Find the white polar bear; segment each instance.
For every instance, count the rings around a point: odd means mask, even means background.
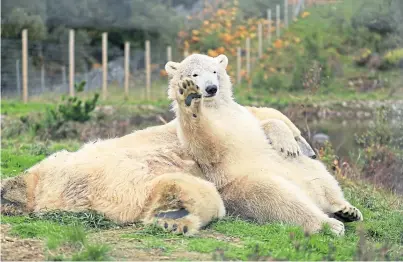
[[[139,221],[146,223],[156,223],[166,229],[178,233],[192,234],[215,218],[219,218],[225,215],[225,207],[215,185],[207,181],[199,166],[181,148],[176,134],[177,119],[167,124],[137,131],[124,137],[88,143],[76,152],[60,151],[48,157],[19,176],[1,181],[1,195],[2,213],[41,212],[52,210],[81,211],[94,210],[119,223],[129,223]],[[276,110],[265,108],[248,108],[258,119],[262,119],[262,128],[267,136],[272,139],[272,144],[279,148],[278,152],[298,153],[299,149],[295,139],[300,136],[299,130],[282,114]]]
[[[231,82],[225,70],[228,62],[227,56],[221,55],[215,58],[194,53],[179,64],[167,64],[166,69],[173,77],[170,83],[169,97],[173,102],[173,107],[179,123],[177,128],[179,140],[184,149],[200,166],[207,180],[214,183],[220,193],[227,210],[231,213],[246,218],[251,218],[259,222],[278,221],[300,225],[309,233],[318,232],[324,224],[329,224],[331,229],[336,234],[341,235],[345,232],[343,223],[329,216],[337,216],[341,219],[350,220],[363,220],[362,213],[346,201],[336,180],[319,161],[303,156],[296,158],[282,158],[269,144],[259,122],[251,113],[233,100]]]

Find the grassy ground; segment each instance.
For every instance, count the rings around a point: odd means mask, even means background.
[[[345,236],[340,238],[334,236],[325,229],[321,234],[308,237],[297,227],[281,224],[271,224],[261,225],[233,218],[228,218],[211,224],[196,237],[184,237],[166,233],[153,227],[144,227],[140,224],[121,227],[93,213],[81,213],[77,214],[53,212],[49,214],[11,217],[1,216],[2,236],[4,254],[25,254],[32,259],[72,259],[77,260],[134,259],[153,259],[208,260],[213,259],[222,260],[226,259],[249,260],[265,259],[310,260],[350,260],[401,259],[403,255],[403,232],[401,228],[403,224],[403,206],[402,199],[364,184],[356,183],[340,178],[347,197],[351,202],[362,210],[365,218],[365,222],[348,224]],[[81,144],[75,140],[61,141],[48,141],[40,142],[27,134],[11,140],[2,140],[1,178],[12,177],[54,152],[64,148],[75,151]],[[38,244],[31,244],[31,248],[35,248],[38,252],[31,252],[16,244],[20,241],[37,241],[31,239],[38,239]],[[25,113],[26,107],[13,110],[15,114]],[[3,239],[13,239],[12,243]]]
[[[346,102],[355,100],[364,101],[399,100],[403,99],[403,88],[399,89],[396,93],[391,94],[391,90],[386,88],[366,93],[361,93],[350,89],[340,88],[336,88],[329,90],[318,91],[314,93],[310,92],[278,92],[272,96],[267,90],[248,89],[245,85],[234,86],[234,92],[235,98],[240,104],[247,105],[271,106],[278,108],[282,108],[293,105],[313,105],[311,104]],[[60,102],[61,97],[49,96],[46,95],[38,97],[34,97],[30,99],[29,103],[24,104],[18,99],[1,100],[1,114],[16,116],[23,116],[35,112],[43,112],[48,108],[54,108],[56,103]],[[128,99],[124,99],[121,89],[111,88],[110,95],[107,100],[100,100],[99,105],[111,105],[124,107],[127,106],[140,106],[144,105],[167,109],[171,103],[167,98],[164,90],[164,96],[156,96],[149,100],[144,98],[138,99],[134,96],[130,95]],[[79,94],[79,96],[84,99],[92,96],[94,93]],[[160,86],[161,90],[166,87]]]

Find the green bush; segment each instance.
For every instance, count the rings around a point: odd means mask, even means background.
[[[64,96],[61,98],[63,103],[58,106],[57,110],[51,109],[47,110],[47,116],[45,119],[52,122],[54,121],[61,120],[62,122],[67,121],[84,122],[88,121],[91,117],[91,113],[95,108],[97,104],[100,94],[96,93],[93,98],[88,99],[83,101],[76,96],[67,98]],[[77,93],[82,92],[86,83],[87,82],[83,81],[75,84],[75,89]]]
[[[401,65],[403,65],[403,48],[398,49],[392,50],[388,52],[383,56],[382,67],[387,68],[397,67]]]
[[[71,122],[78,122],[82,123],[87,121],[91,119],[91,114],[96,107],[99,98],[99,94],[97,92],[93,97],[86,100],[81,99],[76,96],[67,98],[63,96],[62,101],[56,108],[47,108],[44,115],[43,119],[32,124],[29,125],[33,134],[38,134],[38,131],[44,131],[44,136],[49,136],[55,138],[64,138],[68,136],[67,134],[73,132],[74,134],[77,130],[72,130],[71,126],[65,124]],[[75,89],[78,93],[82,91],[85,85],[84,81],[78,84],[75,84]]]
[[[385,145],[389,145],[392,137],[392,132],[390,127],[388,123],[387,116],[389,112],[389,109],[385,107],[381,107],[376,110],[375,125],[362,135],[360,136],[356,136],[356,141],[358,145],[362,148],[366,148],[376,146]]]
[[[82,100],[77,97],[71,97],[67,98],[63,97],[62,99],[65,103],[59,105],[58,110],[61,116],[64,121],[68,121],[85,122],[90,119],[90,114],[95,108],[100,94],[95,94],[94,97],[83,102]]]
[[[287,90],[289,89],[289,85],[287,84],[286,77],[285,75],[277,74],[271,76],[266,79],[264,78],[264,74],[266,74],[262,71],[259,71],[259,73],[258,71],[254,77],[253,84],[254,89],[255,88],[264,89],[271,92],[275,92],[283,90]]]

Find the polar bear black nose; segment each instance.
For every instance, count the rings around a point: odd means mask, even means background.
[[[206,87],[206,92],[210,95],[215,95],[217,91],[217,86],[215,85],[210,85]]]

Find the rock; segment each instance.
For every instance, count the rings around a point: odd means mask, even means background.
[[[327,135],[322,133],[318,133],[314,135],[312,139],[313,146],[316,148],[318,148],[322,147],[325,143],[325,142],[330,140],[330,137]]]

